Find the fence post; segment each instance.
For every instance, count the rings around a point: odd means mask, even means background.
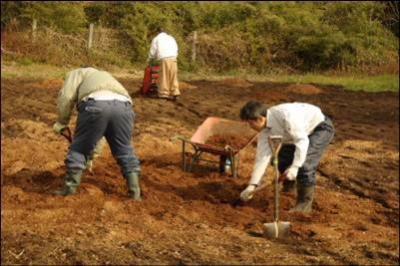
[[[192,63],[195,63],[196,59],[196,52],[197,36],[197,31],[194,31],[193,34],[192,50],[192,58],[191,56]]]
[[[92,23],[91,22],[89,28],[89,32],[88,47],[86,47],[90,50],[92,46],[93,34],[94,24]]]
[[[35,41],[36,37],[37,21],[36,19],[33,19],[32,24],[32,40]]]

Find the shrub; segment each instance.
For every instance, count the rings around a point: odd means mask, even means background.
[[[240,69],[255,70],[262,73],[279,68],[295,71],[315,71],[341,69],[372,69],[378,66],[384,70],[387,65],[392,69],[398,62],[398,38],[389,21],[396,20],[396,9],[390,8],[398,5],[372,1],[368,2],[300,1],[244,2],[127,2],[122,1],[110,2],[34,2],[2,2],[2,44],[19,52],[24,51],[29,58],[60,64],[71,62],[78,64],[85,61],[107,64],[145,64],[153,35],[150,35],[158,25],[162,25],[176,38],[179,48],[179,69],[191,70],[203,67],[221,71]],[[48,35],[39,36],[41,47],[31,42],[28,30],[34,18],[38,19],[38,26],[43,32],[45,27],[52,30]],[[89,23],[95,23],[95,45],[89,55],[86,50],[87,28]],[[198,33],[197,60],[194,65],[191,61],[192,34],[195,29]],[[21,43],[4,39],[5,25],[9,28],[8,39],[14,31]],[[107,28],[114,39],[113,42],[99,31]],[[43,46],[49,47],[43,50]]]

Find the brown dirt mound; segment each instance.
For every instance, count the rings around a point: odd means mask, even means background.
[[[286,90],[288,92],[306,95],[310,95],[319,94],[323,92],[321,89],[309,84],[292,84],[288,86]]]
[[[52,88],[61,88],[63,85],[64,81],[61,79],[54,79],[50,80],[45,80],[40,83],[40,86],[47,89]]]
[[[241,88],[248,88],[254,85],[250,82],[246,80],[238,78],[227,78],[219,82],[220,85],[225,86]]]
[[[180,81],[179,84],[179,89],[181,90],[192,89],[196,89],[197,87],[191,84],[186,82]]]
[[[240,148],[245,146],[249,140],[249,139],[236,135],[214,135],[207,139],[206,144],[207,144],[219,147],[224,147],[228,145],[235,149],[240,149]]]
[[[8,79],[2,80],[1,163],[2,186],[1,191],[1,264],[54,264],[58,265],[75,264],[151,264],[286,264],[397,265],[399,260],[399,108],[398,93],[380,93],[348,92],[325,87],[320,98],[311,93],[294,93],[284,89],[286,84],[256,83],[250,88],[237,89],[237,81],[223,85],[219,82],[190,81],[195,88],[188,88],[183,91],[180,101],[174,102],[142,97],[135,98],[136,121],[133,142],[142,166],[141,183],[144,201],[134,202],[127,197],[127,187],[119,168],[108,147],[94,163],[93,174],[85,172],[76,194],[68,197],[56,197],[51,193],[62,186],[65,169],[63,164],[68,148],[67,140],[52,134],[51,127],[56,117],[56,100],[60,82]],[[252,171],[256,149],[252,144],[240,154],[239,177],[235,179],[218,172],[218,165],[203,161],[189,173],[182,170],[182,143],[170,141],[171,137],[178,135],[190,136],[206,117],[213,116],[236,120],[241,107],[255,96],[269,104],[294,101],[310,102],[319,106],[332,117],[336,128],[336,137],[322,159],[317,175],[317,184],[313,212],[305,215],[288,212],[296,201],[294,193],[281,193],[280,208],[281,221],[290,221],[293,227],[290,238],[282,240],[262,238],[262,223],[273,221],[273,190],[272,185],[257,193],[250,202],[237,202],[240,193],[246,186]],[[138,91],[142,80],[125,79],[120,81],[134,96]],[[273,172],[270,166],[265,175],[268,185],[272,182]]]

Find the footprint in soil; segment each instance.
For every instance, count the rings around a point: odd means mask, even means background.
[[[236,201],[237,197],[240,192],[242,187],[238,185],[234,184],[222,184],[219,182],[201,182],[196,185],[183,187],[177,187],[169,185],[165,185],[154,182],[147,178],[146,183],[147,187],[152,187],[152,189],[169,192],[173,192],[177,195],[185,200],[199,200],[208,201],[213,204],[228,204],[233,205],[237,202],[237,207],[240,203]]]
[[[63,184],[63,177],[52,172],[48,171],[34,171],[26,169],[22,169],[22,170],[12,175],[4,175],[3,185],[13,185],[20,188],[26,192],[49,193],[48,191],[52,189],[56,189]]]
[[[250,230],[246,232],[251,236],[256,237],[257,237],[261,238],[265,236],[264,235],[263,232],[259,231]]]
[[[354,225],[353,228],[359,231],[361,231],[365,232],[369,230],[367,226],[368,225],[366,225],[362,223],[358,223]]]

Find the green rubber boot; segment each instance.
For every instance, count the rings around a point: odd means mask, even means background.
[[[314,197],[315,186],[309,186],[305,187],[305,186],[298,185],[297,188],[297,202],[294,208],[291,209],[290,212],[300,212],[307,213],[311,212],[312,208],[312,204]]]
[[[283,182],[283,185],[282,192],[287,193],[294,192],[296,187],[296,180],[293,180],[293,181],[285,179]]]
[[[132,172],[126,177],[128,189],[128,196],[137,201],[141,201],[141,191],[139,182],[140,176],[141,175],[137,172]]]
[[[68,169],[65,178],[65,183],[63,189],[54,192],[55,195],[65,196],[70,195],[75,193],[77,188],[79,185],[81,180],[82,170],[80,169]]]

